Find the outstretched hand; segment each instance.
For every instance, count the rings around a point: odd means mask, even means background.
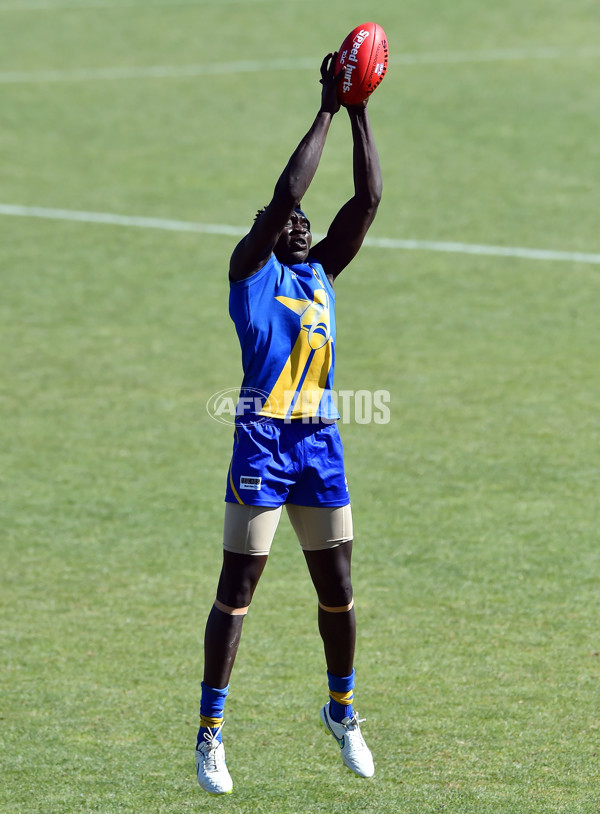
[[[367,106],[369,96],[364,101],[350,105],[344,105],[344,106],[350,115],[358,115],[362,114],[365,110]]]
[[[339,82],[343,75],[343,69],[336,74],[335,69],[337,51],[326,55],[322,62],[320,70],[321,76],[320,83],[322,84],[321,101],[321,110],[333,114],[337,113],[340,108],[340,102],[337,89]]]

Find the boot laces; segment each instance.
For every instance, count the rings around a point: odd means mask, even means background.
[[[201,745],[205,748],[201,749],[205,757],[207,771],[217,771],[217,750],[221,742],[217,740],[217,738],[223,726],[222,722],[217,729],[208,729],[203,736],[205,743]]]

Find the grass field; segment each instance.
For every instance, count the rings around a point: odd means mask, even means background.
[[[170,814],[206,810],[251,814],[398,812],[405,814],[595,814],[600,806],[600,418],[600,138],[600,10],[596,1],[426,0],[363,2],[68,0],[0,0],[0,278],[1,812],[8,814]],[[214,598],[231,430],[211,420],[204,407],[211,393],[240,383],[239,351],[227,311],[227,262],[236,238],[214,227],[246,228],[318,108],[318,65],[354,25],[373,18],[387,31],[393,61],[369,106],[384,173],[384,199],[370,237],[389,242],[366,246],[337,284],[337,389],[390,391],[390,424],[346,424],[342,428],[356,527],[354,578],[359,628],[356,700],[378,771],[371,782],[344,773],[334,743],[317,726],[326,686],[313,590],[288,521],[284,520],[248,619],[232,683],[225,734],[235,793],[225,799],[208,798],[196,785],[193,762],[205,618]],[[351,193],[349,128],[343,110],[334,122],[320,170],[303,204],[319,232]],[[139,227],[72,219],[77,212],[158,219]],[[403,240],[459,243],[458,250],[398,248]],[[14,206],[66,211],[59,217],[14,216]],[[165,220],[205,225],[205,233],[166,229]],[[522,248],[549,251],[545,259],[517,256]],[[473,247],[504,247],[508,256],[493,256]]]

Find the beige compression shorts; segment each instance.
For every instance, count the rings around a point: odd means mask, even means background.
[[[231,552],[256,555],[268,555],[282,512],[282,507],[266,507],[236,504],[227,502],[225,506],[223,545],[224,549]],[[352,514],[350,504],[343,507],[310,507],[286,504],[287,512],[302,548],[308,551],[321,550],[336,547],[352,539],[353,535]]]

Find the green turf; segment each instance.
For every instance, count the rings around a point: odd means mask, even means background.
[[[366,248],[338,282],[337,388],[390,391],[391,423],[342,426],[356,526],[354,579],[359,626],[357,706],[378,767],[375,779],[363,782],[343,772],[335,746],[316,726],[326,682],[313,591],[291,530],[284,520],[248,619],[228,703],[226,740],[235,793],[224,800],[206,797],[196,784],[193,768],[203,629],[219,570],[223,491],[232,431],[210,420],[204,408],[210,394],[240,382],[239,352],[227,311],[226,268],[233,238],[0,216],[0,542],[1,548],[0,811],[7,814],[163,814],[211,810],[250,814],[378,812],[469,814],[596,814],[598,805],[600,638],[598,632],[600,493],[599,266],[584,264]],[[371,235],[598,253],[600,58],[576,56],[576,49],[599,46],[600,16],[596,2],[381,1],[376,10],[362,2],[117,3],[109,9],[82,2],[0,4],[0,72],[202,63],[209,61],[314,57],[316,70],[184,78],[0,84],[0,203],[140,215],[240,226],[269,198],[274,180],[317,109],[319,59],[361,20],[377,19],[388,32],[391,54],[563,47],[562,58],[393,66],[370,106],[384,171],[385,197]],[[334,123],[319,173],[304,203],[319,232],[351,191],[349,130],[343,112]]]

